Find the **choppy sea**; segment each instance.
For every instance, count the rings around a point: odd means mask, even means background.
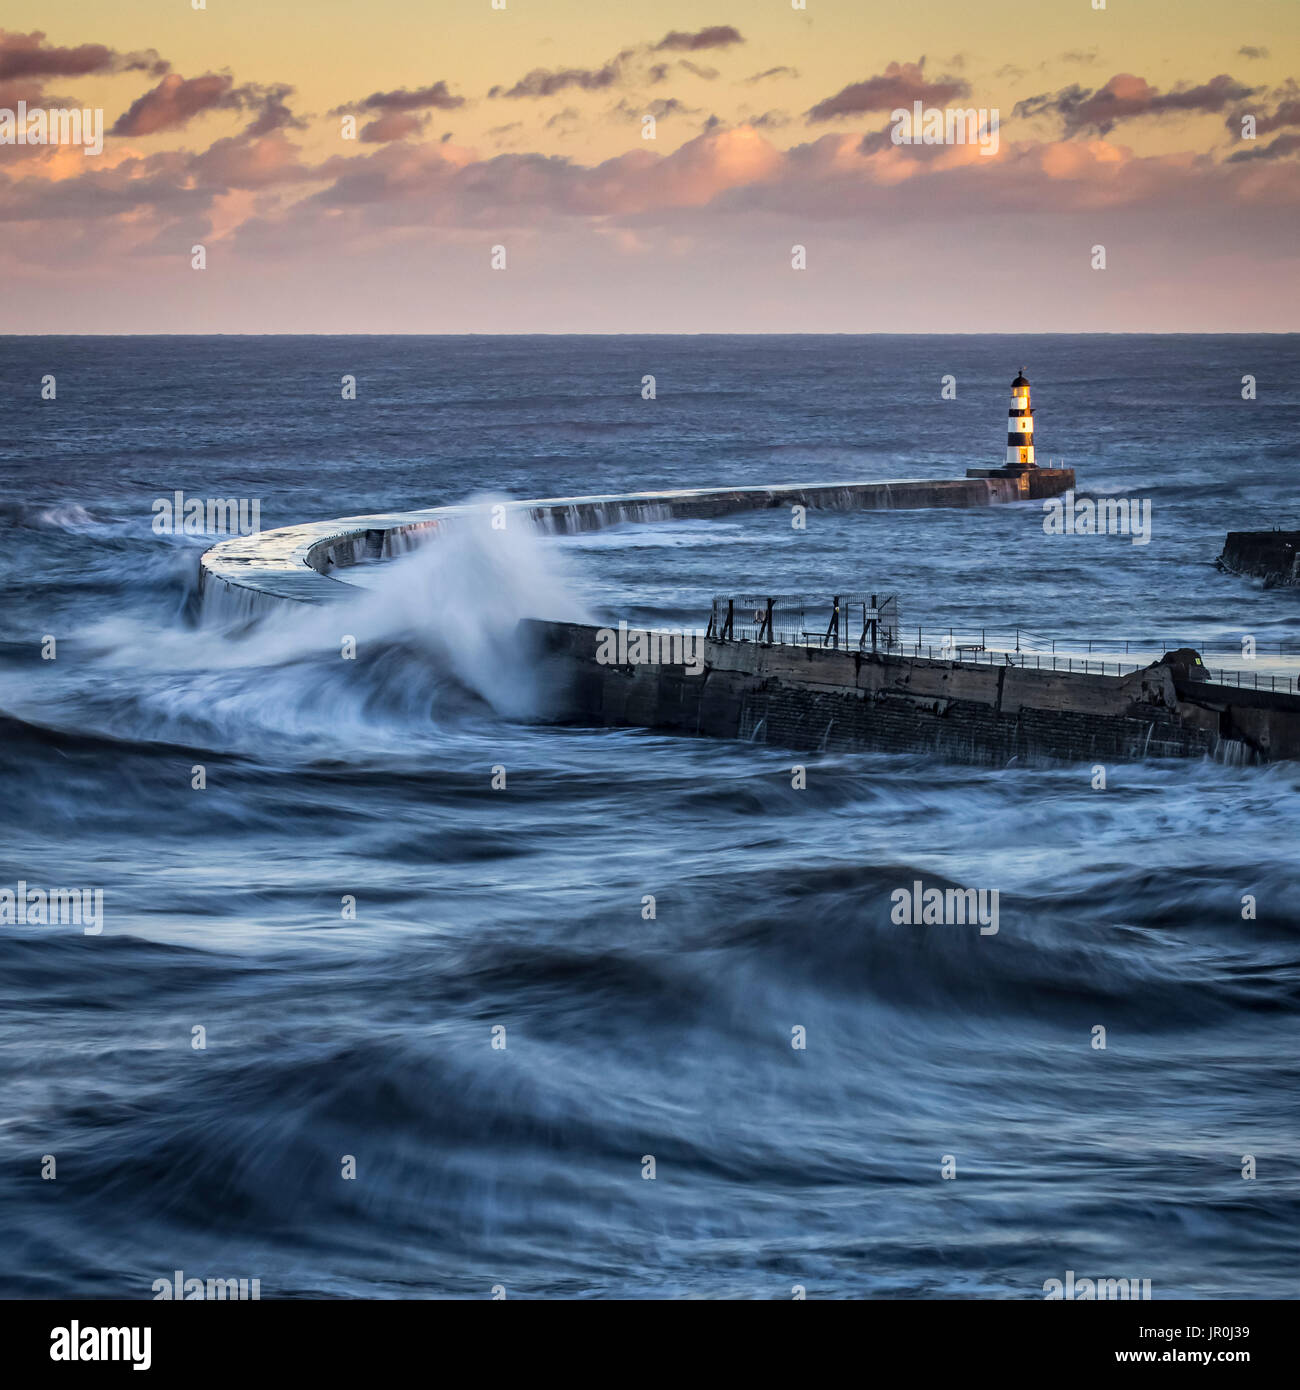
[[[513,625],[530,614],[703,626],[713,593],[895,591],[905,624],[1091,637],[1300,644],[1300,593],[1264,589],[1213,569],[1226,530],[1299,525],[1300,337],[0,338],[0,885],[102,889],[102,932],[29,921],[0,927],[0,1294],[144,1297],[172,1275],[259,1279],[262,1297],[664,1297],[1040,1297],[1053,1277],[1150,1278],[1153,1297],[1294,1297],[1300,1229],[1300,768],[1149,762],[1111,768],[1103,791],[1088,767],[976,769],[909,755],[792,755],[776,747],[538,724]],[[1090,491],[1151,501],[1151,539],[1044,535],[1040,506],[810,516],[801,532],[784,512],[435,547],[377,571],[359,600],[360,660],[340,660],[336,621],[196,622],[197,535],[155,533],[153,502],[173,495],[258,499],[262,526],[453,502],[696,486],[954,476],[1003,454],[1008,383],[1022,365],[1033,384],[1040,461],[1063,460]],[[916,881],[999,890],[1000,931],[891,923],[891,892]]]

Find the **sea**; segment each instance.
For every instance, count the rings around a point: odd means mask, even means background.
[[[1054,1279],[1149,1279],[1152,1299],[1295,1297],[1300,1241],[1300,768],[1194,761],[976,768],[916,755],[826,753],[548,722],[516,623],[529,616],[702,629],[714,595],[893,593],[906,631],[1015,634],[1028,645],[1143,642],[1300,654],[1300,595],[1216,571],[1226,531],[1300,526],[1300,336],[5,337],[0,354],[0,1295],[153,1299],[158,1280],[257,1279],[261,1298],[1042,1299]],[[354,602],[248,619],[198,595],[199,556],[216,538],[156,524],[173,496],[256,500],[261,528],[416,507],[678,488],[950,477],[1003,460],[1010,381],[1022,367],[1032,385],[1039,460],[1075,468],[1080,493],[1150,505],[1150,537],[1048,533],[1041,504],[858,513],[770,509],[708,521],[636,521],[576,536],[487,527],[370,568]],[[894,894],[918,883],[998,892],[999,929],[892,921]],[[85,890],[89,922],[36,920],[16,905],[58,890]]]

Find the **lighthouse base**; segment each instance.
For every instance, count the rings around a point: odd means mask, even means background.
[[[1016,481],[1018,493],[1027,498],[1045,498],[1062,494],[1075,486],[1075,474],[1073,469],[1042,468],[1032,465],[1008,465],[999,467],[981,468],[967,468],[966,478],[980,479],[1010,478]]]

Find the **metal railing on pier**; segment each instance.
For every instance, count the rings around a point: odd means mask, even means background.
[[[937,636],[916,629],[915,641],[906,640],[900,628],[896,595],[855,595],[816,600],[764,597],[715,597],[708,632],[713,640],[894,655],[952,663],[975,664],[1074,674],[1119,677],[1143,670],[1169,651],[1192,648],[1201,656],[1206,682],[1279,693],[1300,694],[1300,674],[1211,666],[1206,655],[1232,656],[1240,660],[1300,657],[1300,649],[1283,643],[1256,643],[1248,656],[1241,640],[1221,637],[1216,640],[1117,638],[1046,638],[1023,629],[997,635],[985,629],[965,634],[951,628]],[[1140,652],[1144,660],[1131,659]]]

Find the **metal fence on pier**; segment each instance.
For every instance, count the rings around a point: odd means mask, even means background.
[[[1021,628],[1000,635],[984,629],[964,634],[950,628],[938,636],[916,629],[914,642],[901,631],[897,594],[838,594],[825,599],[767,596],[714,596],[707,636],[714,640],[880,653],[948,662],[983,664],[1116,677],[1142,670],[1167,652],[1191,647],[1202,656],[1229,655],[1248,660],[1243,641],[1222,637],[1216,640],[1112,638],[1045,638]],[[1254,669],[1217,668],[1204,661],[1206,682],[1281,693],[1300,693],[1300,676]],[[1254,643],[1254,657],[1300,657],[1300,648],[1281,643]],[[1130,659],[1135,653],[1144,653],[1145,660]]]
[[[895,651],[901,636],[896,594],[843,594],[822,600],[775,596],[714,596],[707,636],[719,641],[752,641],[767,644],[809,646],[852,651]]]

